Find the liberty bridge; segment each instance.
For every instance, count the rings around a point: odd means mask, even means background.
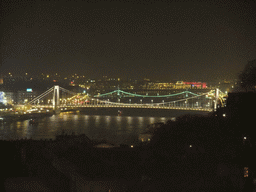
[[[56,85],[46,91],[29,102],[30,107],[44,108],[48,108],[52,109],[56,112],[63,110],[74,109],[78,110],[81,108],[133,108],[156,109],[185,110],[210,111],[216,110],[219,104],[224,106],[224,97],[227,96],[218,89],[218,88],[205,93],[197,94],[187,90],[182,92],[165,95],[147,95],[149,94],[143,95],[128,92],[118,89],[107,93],[91,96],[87,94],[80,93],[76,93],[63,88],[57,85]]]

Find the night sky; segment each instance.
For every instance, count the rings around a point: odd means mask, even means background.
[[[23,75],[27,72],[34,75],[43,73],[50,74],[58,73],[64,75],[75,73],[91,78],[100,78],[104,75],[109,77],[132,78],[140,79],[145,78],[162,81],[181,80],[211,81],[217,79],[223,79],[236,78],[238,74],[250,60],[256,59],[256,16],[255,11],[256,5],[255,1],[232,0],[172,1],[126,1],[85,1],[48,1],[2,0],[1,11],[1,59],[0,72],[3,76],[9,72],[15,75]]]

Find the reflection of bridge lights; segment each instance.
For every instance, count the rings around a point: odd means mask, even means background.
[[[78,115],[77,114],[73,116],[74,120],[77,120],[78,119]]]
[[[111,118],[112,117],[108,116],[106,118],[106,122],[107,126],[109,126]]]
[[[130,124],[132,123],[132,119],[129,115],[127,118],[128,122],[127,120],[128,124]]]
[[[149,122],[150,120],[150,124],[153,124],[155,120],[153,117],[150,117]]]
[[[161,117],[161,120],[165,122],[166,121],[166,117]]]
[[[142,124],[144,119],[142,118],[144,117],[138,117],[139,121],[139,124]]]
[[[116,119],[119,124],[121,121],[121,117],[119,116],[117,116]]]

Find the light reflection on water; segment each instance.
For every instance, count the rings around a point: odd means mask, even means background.
[[[91,139],[104,139],[112,141],[120,144],[132,137],[136,137],[150,124],[158,122],[165,122],[172,118],[170,117],[148,117],[126,116],[115,116],[93,115],[88,115],[77,113],[78,114],[70,113],[61,113],[61,114],[48,117],[41,119],[38,125],[30,125],[28,120],[19,122],[15,122],[10,124],[0,124],[0,140],[13,139],[23,138],[42,139],[55,139],[56,134],[60,134],[64,130],[68,134],[72,134],[73,131],[76,134],[85,134]]]
[[[64,114],[63,116],[63,120],[66,121],[67,119],[67,114]]]
[[[106,128],[109,129],[110,128],[111,118],[110,116],[105,116],[106,124]]]
[[[156,123],[155,122],[155,118],[154,117],[150,117],[149,122],[150,120],[150,124]]]
[[[55,139],[55,135],[60,133],[64,130],[68,134],[72,134],[73,131],[76,134],[86,134],[89,138],[94,139],[106,139],[120,144],[129,137],[138,135],[147,125],[158,121],[164,122],[167,118],[155,117],[149,117],[115,116],[87,115],[77,114],[63,113],[59,115],[54,115],[50,117],[46,117],[40,120],[38,125],[30,125],[29,120],[0,125],[0,139],[6,140],[7,139],[29,138],[36,139]]]

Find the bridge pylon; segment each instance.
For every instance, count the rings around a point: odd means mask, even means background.
[[[53,89],[54,87],[53,96],[53,111],[56,113],[60,112],[59,111],[59,106],[60,102],[59,95],[59,85],[54,85]]]
[[[216,88],[215,93],[215,98],[214,107],[214,111],[217,111],[217,108],[219,96],[219,90],[220,89]]]

